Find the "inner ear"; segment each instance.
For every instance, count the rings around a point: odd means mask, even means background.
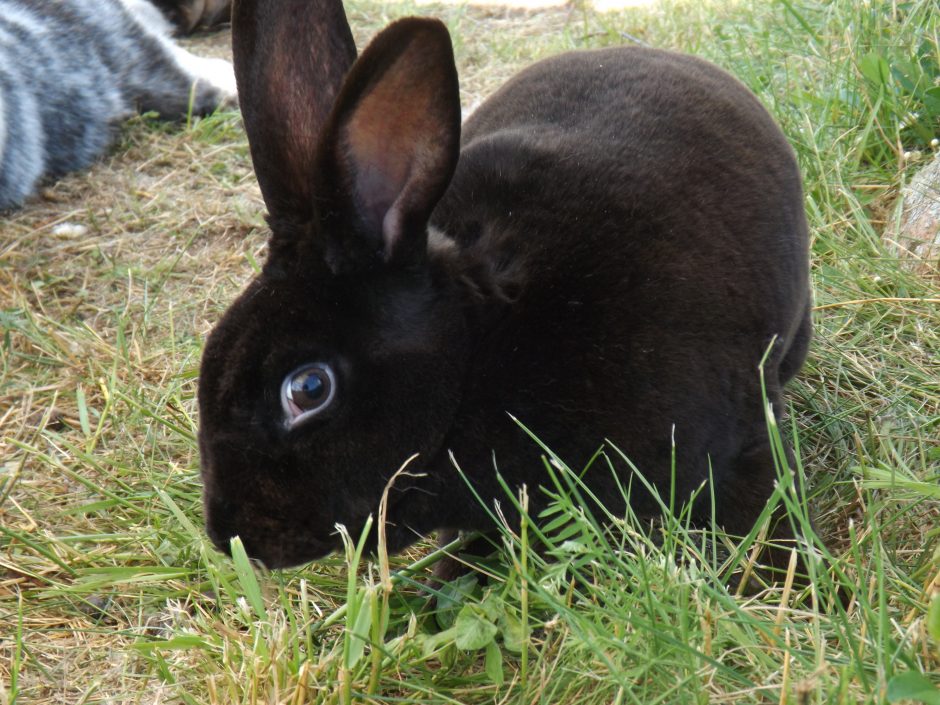
[[[373,93],[366,97],[344,130],[343,139],[353,178],[356,200],[361,206],[361,215],[371,228],[384,224],[386,215],[403,191],[422,152],[428,151],[425,144],[432,139],[432,133],[439,126],[428,120],[429,106],[417,101],[427,96],[420,93],[405,106],[397,102],[396,96],[404,95],[408,87],[405,83],[410,77],[403,75],[392,77],[398,81],[383,82]]]
[[[434,20],[412,18],[392,24],[368,47],[349,74],[335,111],[336,166],[341,173],[360,234],[380,247],[386,261],[400,260],[425,251],[427,219],[452,177],[459,151],[460,121],[459,90],[450,39],[445,26]]]

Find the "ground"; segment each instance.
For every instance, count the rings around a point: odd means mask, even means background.
[[[347,597],[342,556],[303,571],[264,577],[260,588],[210,549],[201,533],[194,389],[202,343],[218,316],[264,261],[267,230],[240,120],[232,111],[184,125],[165,125],[146,115],[123,126],[113,150],[91,169],[49,184],[22,209],[0,219],[0,704],[19,691],[22,702],[218,702],[343,701],[335,654],[331,641],[300,627],[342,606]],[[931,674],[940,664],[925,614],[932,590],[940,592],[938,467],[940,416],[940,292],[935,261],[914,269],[880,243],[910,166],[901,158],[910,135],[883,113],[887,92],[851,101],[820,94],[832,79],[826,72],[844,61],[851,89],[862,91],[854,57],[883,44],[843,47],[841,42],[878,13],[833,17],[840,3],[815,6],[671,2],[600,15],[574,2],[527,9],[422,3],[418,11],[443,16],[454,34],[464,108],[470,108],[521,67],[543,55],[573,48],[642,42],[704,54],[740,75],[780,119],[802,162],[812,229],[816,338],[807,366],[788,394],[820,532],[863,592],[842,623],[804,605],[783,617],[787,600],[779,608],[714,596],[668,560],[655,595],[660,607],[679,594],[688,609],[662,618],[629,602],[602,653],[561,648],[588,626],[548,619],[537,636],[547,684],[582,666],[590,672],[553,702],[632,700],[619,678],[628,672],[632,688],[653,688],[658,677],[617,662],[616,644],[644,644],[693,615],[681,634],[663,641],[666,681],[678,672],[671,649],[687,638],[690,669],[681,684],[697,702],[880,702],[895,672]],[[434,673],[412,670],[406,659],[382,676],[428,702],[494,702],[502,694],[479,662],[452,655],[437,658]],[[417,8],[400,2],[358,1],[346,3],[359,45],[387,21]],[[196,53],[229,56],[229,36],[225,32],[184,41]],[[930,37],[930,3],[915,3],[917,43]],[[908,15],[889,15],[878,32],[903,32]],[[512,681],[526,668],[508,651],[503,655]],[[679,689],[660,692],[664,702],[687,702]],[[901,654],[896,667],[876,651]],[[265,604],[253,602],[253,585],[263,593]],[[545,682],[537,695],[553,703]],[[459,672],[453,684],[433,679]]]

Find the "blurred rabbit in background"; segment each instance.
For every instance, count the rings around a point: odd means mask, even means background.
[[[170,38],[171,25],[155,6],[146,0],[0,0],[0,210],[18,206],[35,191],[42,180],[87,167],[105,152],[115,136],[115,126],[135,112],[155,111],[166,119],[205,114],[235,100],[236,90],[231,63],[224,60],[198,57],[175,45]]]

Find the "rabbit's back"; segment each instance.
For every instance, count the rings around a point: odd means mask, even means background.
[[[777,125],[746,86],[718,67],[693,56],[649,48],[619,47],[562,54],[537,62],[510,79],[468,118],[463,129],[463,146],[467,146],[481,136],[513,127],[569,131],[583,139],[589,136],[597,143],[606,139],[609,157],[641,157],[646,150],[635,150],[651,141],[661,149],[679,148],[698,138],[708,147],[721,147],[737,128],[752,136],[759,136],[782,149],[788,149]]]
[[[716,323],[708,316],[694,316],[677,304],[686,300],[703,310],[732,304],[736,306],[735,328],[751,313],[750,322],[785,337],[797,328],[807,305],[807,236],[799,172],[791,149],[768,113],[743,85],[715,66],[691,57],[650,49],[622,48],[568,54],[538,63],[510,81],[466,121],[461,156],[452,185],[435,213],[434,223],[460,243],[505,266],[507,279],[537,275],[543,283],[558,278],[555,288],[577,290],[579,277],[609,273],[603,297],[617,292],[646,298],[636,303],[644,318],[654,313],[661,324],[677,331]],[[528,286],[529,295],[543,296],[554,287]]]

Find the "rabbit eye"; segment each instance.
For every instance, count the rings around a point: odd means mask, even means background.
[[[281,404],[286,416],[286,423],[289,428],[324,411],[332,402],[335,392],[335,378],[331,367],[324,363],[316,363],[296,369],[284,379],[281,390]]]

